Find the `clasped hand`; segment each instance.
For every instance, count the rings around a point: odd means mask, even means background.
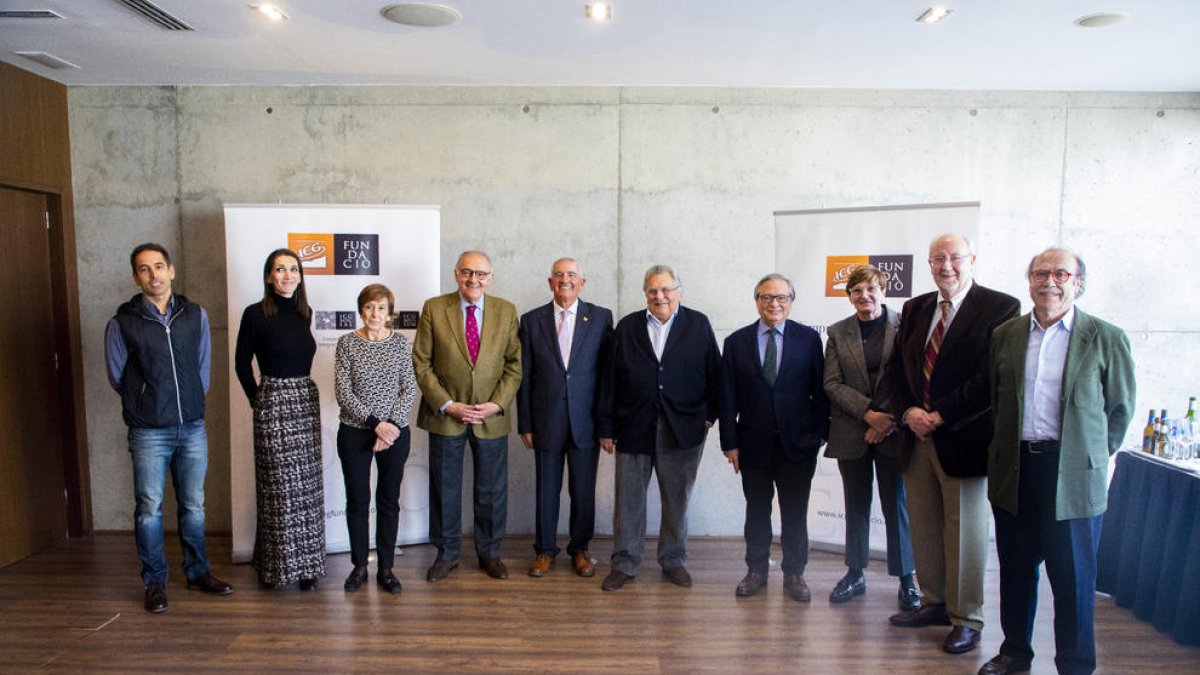
[[[468,404],[456,402],[447,407],[446,412],[450,415],[462,421],[463,423],[475,425],[483,423],[487,418],[500,412],[501,408],[498,404],[492,402],[488,402],[477,404]]]

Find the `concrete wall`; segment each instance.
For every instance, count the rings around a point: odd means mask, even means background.
[[[709,314],[720,338],[756,317],[750,295],[754,281],[773,266],[774,212],[780,210],[966,201],[982,202],[979,277],[1029,303],[1022,274],[1030,255],[1056,241],[1075,247],[1088,261],[1091,282],[1081,307],[1124,326],[1133,340],[1140,384],[1138,410],[1165,406],[1177,413],[1200,387],[1200,327],[1186,275],[1155,279],[1146,272],[1187,269],[1197,251],[1189,226],[1200,219],[1200,95],[629,88],[284,87],[76,87],[70,93],[82,322],[86,336],[87,401],[96,529],[131,528],[130,472],[117,399],[105,382],[101,338],[104,323],[121,300],[135,293],[125,261],[133,244],[156,239],[177,251],[177,288],[208,307],[214,328],[213,392],[227,391],[223,202],[440,204],[443,220],[441,266],[449,271],[459,250],[476,247],[491,253],[497,277],[491,291],[527,309],[548,300],[545,274],[553,258],[567,254],[581,259],[590,281],[585,296],[622,314],[644,306],[640,275],[653,262],[673,264],[686,282],[684,303]],[[740,485],[725,463],[713,433],[698,479],[690,516],[693,534],[739,535],[743,510]],[[209,527],[229,528],[227,401],[221,393],[210,397]],[[511,441],[509,531],[533,531],[533,461],[515,436]],[[612,457],[601,457],[597,530],[611,533]],[[455,287],[447,271],[442,290]]]

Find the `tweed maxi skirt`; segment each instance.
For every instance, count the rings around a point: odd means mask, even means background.
[[[277,585],[326,576],[320,407],[318,389],[309,377],[281,378],[261,377],[254,415],[254,434],[257,522],[253,563],[261,583]]]

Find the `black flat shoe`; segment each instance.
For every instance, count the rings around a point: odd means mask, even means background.
[[[377,574],[377,582],[382,589],[394,595],[401,593],[402,589],[401,582],[396,578],[391,570]]]
[[[356,592],[367,581],[368,573],[366,565],[359,567],[354,567],[344,583],[344,592]]]
[[[861,575],[853,576],[847,573],[835,586],[829,596],[829,602],[836,604],[845,603],[857,596],[864,595],[866,588],[865,576]]]
[[[301,579],[299,582],[299,589],[302,591],[312,591],[317,589],[318,581],[317,579]]]

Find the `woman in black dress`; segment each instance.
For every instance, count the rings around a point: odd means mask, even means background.
[[[323,482],[321,464],[321,428],[318,389],[309,377],[316,346],[311,330],[312,311],[307,302],[303,271],[297,255],[289,249],[277,249],[268,256],[264,269],[264,299],[245,308],[236,342],[235,371],[253,409],[257,516],[254,564],[262,587],[277,587],[299,581],[301,590],[313,590],[326,572]],[[256,382],[251,360],[256,360],[261,377]]]

